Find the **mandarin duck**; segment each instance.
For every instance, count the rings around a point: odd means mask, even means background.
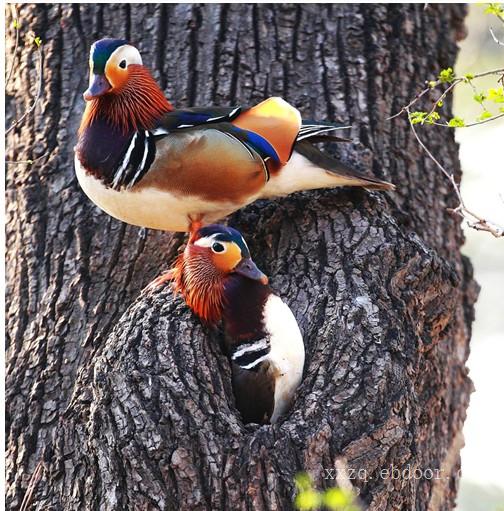
[[[137,226],[172,231],[190,231],[191,221],[215,222],[257,199],[286,195],[296,191],[339,186],[359,186],[384,190],[395,188],[391,184],[356,171],[318,150],[313,144],[324,141],[345,140],[331,134],[341,125],[302,121],[299,111],[280,98],[272,97],[254,106],[215,107],[174,109],[142,62],[139,51],[123,39],[102,39],[92,45],[90,53],[90,84],[84,95],[86,106],[79,129],[75,155],[75,167],[78,180],[83,190],[96,205],[115,218]]]
[[[231,362],[234,392],[237,407],[245,423],[275,423],[280,415],[287,411],[302,377],[305,354],[302,336],[296,320],[289,307],[269,287],[267,277],[260,271],[251,258],[247,245],[241,234],[235,229],[221,225],[208,225],[193,230],[184,251],[177,259],[171,273],[176,293],[180,292],[189,308],[207,324],[214,325],[222,320],[226,348]]]

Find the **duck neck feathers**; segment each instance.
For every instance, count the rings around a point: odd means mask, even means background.
[[[117,131],[125,135],[140,129],[151,129],[164,114],[174,109],[147,69],[141,65],[131,65],[127,82],[122,88],[91,100],[87,102],[79,130],[79,136],[92,127],[98,120],[105,121],[113,131]]]
[[[271,293],[269,286],[263,284],[258,281],[247,278],[237,274],[231,274],[226,279],[224,286],[223,315],[223,319],[227,336],[233,344],[237,344],[261,338],[265,336],[264,311],[265,305]]]
[[[205,257],[198,254],[190,257],[181,254],[178,258],[173,269],[173,276],[175,291],[181,293],[188,306],[205,322],[213,325],[219,322],[222,318],[224,295],[223,277],[215,267],[209,264],[201,264],[200,257]]]

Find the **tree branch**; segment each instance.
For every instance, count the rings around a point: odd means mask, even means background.
[[[411,107],[417,103],[425,94],[431,90],[433,90],[443,82],[441,80],[437,80],[430,86],[424,89],[416,95],[414,99],[395,114],[387,118],[386,120],[391,120],[406,112],[410,113]],[[468,82],[467,77],[455,77],[445,92],[434,102],[434,106],[430,112],[431,114],[436,108],[437,103],[444,98],[448,92],[452,90],[457,85],[462,82]],[[504,68],[500,68],[476,74],[473,75],[472,79],[475,79],[491,75],[504,75]]]
[[[40,41],[37,37],[34,37],[34,42],[38,56],[39,65],[37,70],[38,82],[36,96],[33,103],[23,115],[17,120],[13,121],[12,125],[6,130],[5,135],[11,132],[14,128],[18,126],[32,113],[36,106],[41,96],[42,91],[43,75],[43,56],[42,45]]]
[[[449,210],[467,221],[468,226],[476,230],[485,231],[491,233],[495,238],[504,237],[504,228],[491,223],[482,217],[467,208],[461,194],[459,186],[456,182],[453,174],[448,172],[438,160],[434,156],[425,145],[420,138],[414,126],[409,117],[410,111],[406,109],[411,128],[416,139],[420,146],[429,157],[436,165],[450,182],[456,194],[460,204],[454,209]]]
[[[16,33],[15,45],[13,55],[13,57],[6,81],[5,86],[6,90],[12,76],[16,59],[18,46],[19,42],[19,24],[17,10],[15,4],[10,4],[11,12],[12,17],[14,18],[13,23]]]
[[[8,160],[4,162],[8,165],[22,165],[20,164],[32,165],[39,161],[50,154],[51,153],[47,152],[42,155],[32,160],[33,159],[14,161],[12,161]]]
[[[489,27],[489,31],[495,43],[496,43],[501,46],[504,46],[504,42],[500,41],[496,36],[494,32],[492,27]]]

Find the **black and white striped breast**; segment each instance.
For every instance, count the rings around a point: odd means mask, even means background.
[[[139,130],[133,134],[125,151],[117,167],[114,172],[110,185],[113,189],[130,188],[140,181],[147,172],[155,159],[156,151],[155,136],[149,130]]]
[[[260,363],[267,359],[271,349],[269,337],[266,337],[261,339],[242,343],[233,346],[231,350],[230,357],[232,361],[241,368],[247,370],[258,370]]]
[[[87,173],[94,176],[102,182],[106,187],[118,190],[122,188],[130,188],[140,181],[148,171],[156,156],[156,142],[157,136],[149,130],[133,130],[125,134],[110,125],[103,119],[98,119],[83,132],[76,147],[76,154],[81,165]]]

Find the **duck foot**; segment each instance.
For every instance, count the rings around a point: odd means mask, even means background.
[[[199,214],[194,216],[189,215],[189,241],[191,241],[195,235],[203,225],[202,218],[203,220],[203,215]]]

